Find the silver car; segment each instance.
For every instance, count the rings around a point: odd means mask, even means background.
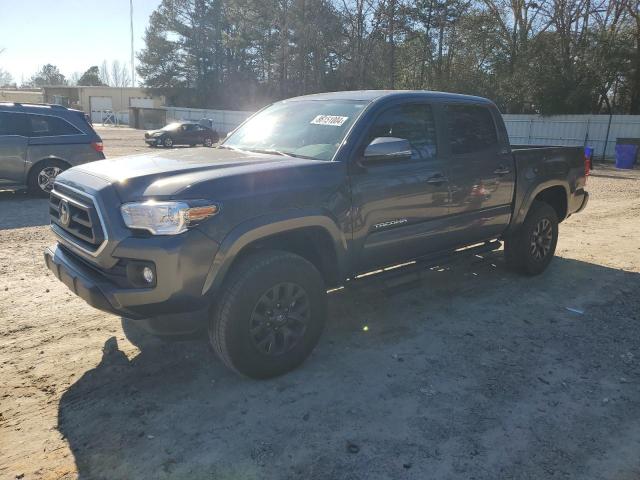
[[[21,189],[26,187],[30,193],[38,195],[48,195],[58,174],[73,166],[105,158],[102,141],[89,122],[84,112],[67,108],[57,105],[6,103],[0,103],[0,189]]]

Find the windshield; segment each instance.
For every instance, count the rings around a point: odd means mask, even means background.
[[[352,124],[367,104],[366,102],[350,101],[333,101],[300,100],[280,102],[261,111],[239,128],[225,141],[223,147],[254,151],[269,152],[321,160],[331,160]]]
[[[179,126],[180,126],[180,123],[176,123],[178,122],[174,123],[171,123],[162,128],[163,131],[173,130]]]

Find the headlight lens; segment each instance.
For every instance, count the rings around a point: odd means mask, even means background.
[[[201,201],[194,202],[164,201],[152,201],[127,203],[121,206],[121,212],[124,222],[129,228],[146,230],[155,235],[174,235],[182,233],[189,228],[218,213],[219,207],[209,202]]]

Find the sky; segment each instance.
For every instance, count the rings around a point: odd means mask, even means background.
[[[129,0],[0,0],[0,49],[6,49],[0,55],[0,68],[9,71],[15,82],[27,81],[41,66],[50,63],[56,65],[67,78],[75,72],[82,73],[92,65],[101,65],[104,59],[110,63],[115,60],[130,63],[130,31]],[[144,47],[143,36],[151,13],[159,5],[161,0],[133,0],[134,46],[136,52]]]

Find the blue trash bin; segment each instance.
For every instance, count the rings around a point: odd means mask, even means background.
[[[587,162],[588,162],[587,167],[589,171],[593,169],[593,163],[592,159],[594,150],[592,147],[584,147],[584,156]]]
[[[616,159],[615,164],[616,168],[623,169],[632,169],[635,162],[638,151],[639,146],[631,144],[619,144],[615,146],[615,151]]]

